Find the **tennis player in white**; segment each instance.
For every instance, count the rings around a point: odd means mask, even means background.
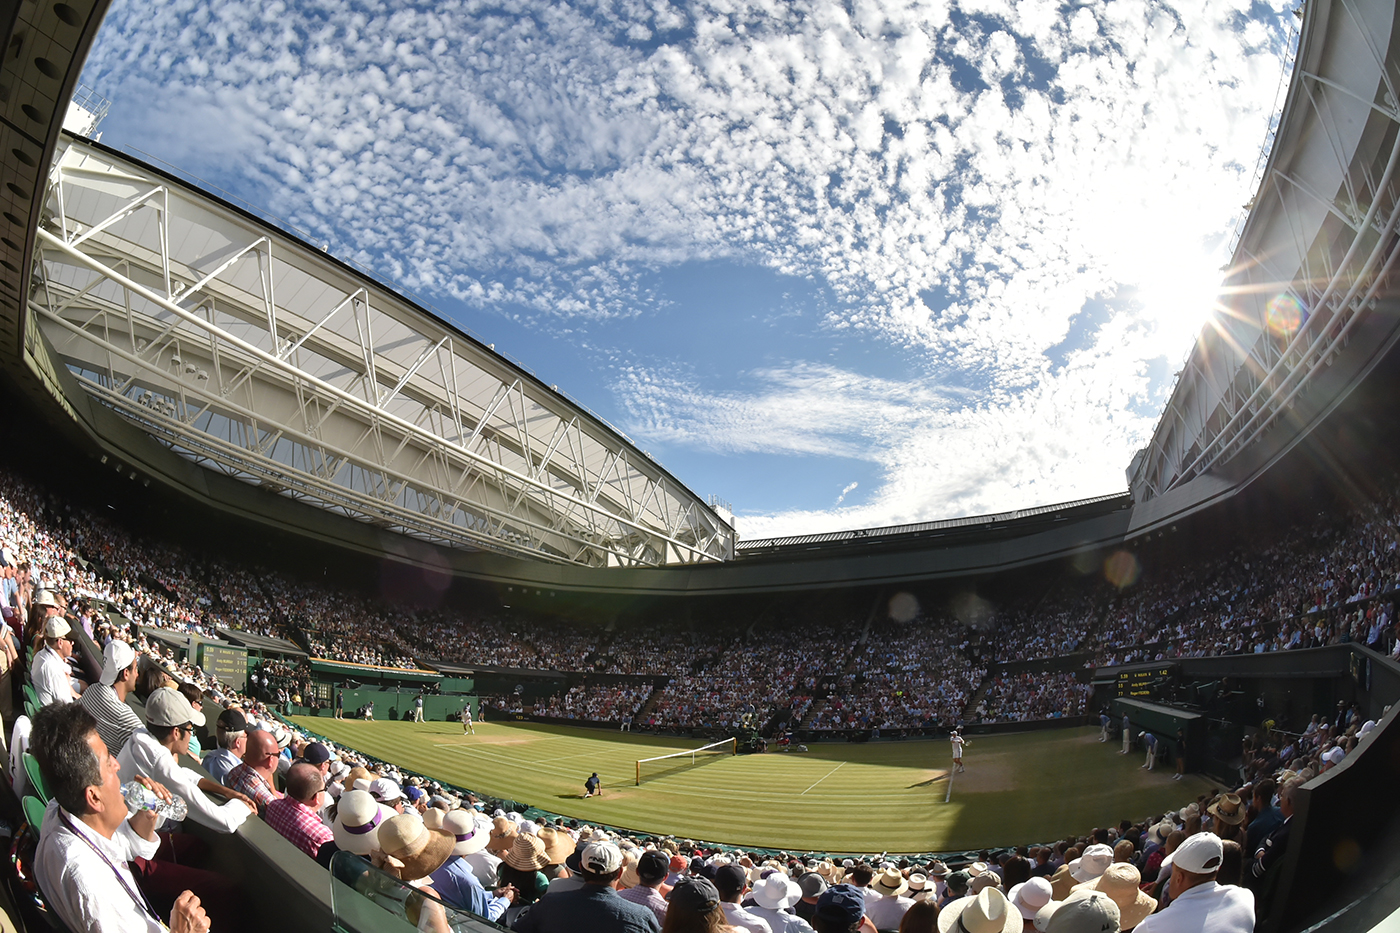
[[[956,728],[950,735],[950,740],[955,768],[955,772],[966,770],[962,760],[963,748],[969,744],[961,735]]]

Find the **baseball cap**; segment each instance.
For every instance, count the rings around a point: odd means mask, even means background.
[[[303,760],[314,765],[320,765],[330,760],[330,754],[327,748],[322,744],[318,742],[311,742],[304,747],[302,755]]]
[[[852,925],[860,921],[864,914],[864,898],[859,888],[844,883],[830,887],[818,897],[815,915],[838,923]]]
[[[804,898],[818,897],[828,888],[825,880],[817,873],[813,871],[802,874],[798,879],[798,883],[802,890]]]
[[[599,875],[609,875],[621,868],[622,864],[622,856],[618,847],[609,841],[589,843],[584,849],[580,859],[580,863],[584,871]]]
[[[369,793],[379,802],[388,804],[403,797],[402,791],[397,783],[387,778],[377,778],[370,782]]]
[[[669,898],[670,902],[691,910],[698,914],[707,914],[713,911],[719,906],[720,898],[714,885],[706,878],[696,875],[682,877],[673,888]]]
[[[147,724],[162,727],[169,727],[191,723],[196,726],[203,726],[206,721],[204,714],[194,709],[186,698],[175,688],[163,687],[152,691],[146,702]]]
[[[718,867],[715,872],[714,880],[715,886],[722,896],[730,896],[735,893],[742,891],[747,884],[748,880],[747,874],[741,866],[734,864],[726,864]]]
[[[45,638],[67,638],[71,632],[71,628],[67,621],[61,616],[55,616],[46,620],[45,627]]]
[[[639,879],[645,882],[653,882],[664,879],[668,873],[670,865],[670,859],[665,851],[655,850],[648,850],[641,855],[636,868]]]
[[[217,723],[226,733],[241,732],[246,732],[249,727],[245,716],[240,709],[229,708],[224,710],[217,719]]]
[[[411,802],[416,803],[425,797],[425,793],[419,786],[408,786],[404,793],[405,797]]]
[[[136,656],[133,648],[123,640],[113,638],[103,650],[104,664],[100,679],[101,684],[109,686],[115,683],[119,675],[130,667]]]
[[[1172,855],[1174,866],[1195,874],[1208,874],[1218,870],[1223,860],[1223,844],[1221,838],[1213,833],[1201,832],[1189,837],[1179,845]]]

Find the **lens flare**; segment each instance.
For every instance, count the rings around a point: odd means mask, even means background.
[[[1280,294],[1271,299],[1266,306],[1266,324],[1270,332],[1280,337],[1290,337],[1299,330],[1307,318],[1306,312],[1299,301],[1294,296],[1287,294]]]
[[[890,618],[900,623],[912,621],[918,614],[920,607],[917,598],[908,592],[900,592],[892,596],[888,605],[888,613]]]
[[[1106,580],[1120,590],[1132,585],[1140,577],[1140,566],[1134,555],[1126,551],[1121,550],[1114,553],[1104,560],[1103,571]]]

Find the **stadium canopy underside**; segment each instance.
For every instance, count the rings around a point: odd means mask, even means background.
[[[64,136],[47,179],[42,221],[38,228],[28,309],[47,343],[90,395],[186,458],[281,494],[436,544],[485,549],[589,567],[644,566],[722,560],[733,554],[733,532],[715,512],[615,432],[466,335],[309,246],[165,175],[80,137]]]
[[[1303,411],[1326,411],[1354,383],[1329,371],[1365,373],[1396,340],[1400,318],[1394,303],[1397,232],[1400,214],[1400,36],[1396,30],[1396,4],[1382,0],[1308,0],[1289,87],[1267,157],[1222,286],[1220,309],[1194,346],[1149,445],[1136,455],[1127,472],[1134,501],[1144,503],[1183,488],[1202,477],[1221,476],[1233,481],[1232,461],[1274,433],[1301,437],[1312,426]]]

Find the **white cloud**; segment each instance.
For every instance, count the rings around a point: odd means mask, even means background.
[[[84,77],[113,97],[144,147],[182,166],[249,191],[314,238],[408,286],[490,308],[523,306],[541,318],[588,320],[645,313],[656,301],[639,276],[680,262],[723,258],[817,279],[840,301],[821,326],[923,356],[931,378],[958,372],[986,389],[974,397],[894,385],[806,362],[757,374],[760,392],[702,392],[712,411],[677,405],[677,387],[634,372],[620,383],[634,436],[741,451],[755,448],[742,429],[764,424],[763,450],[876,459],[886,480],[859,508],[810,521],[847,524],[1017,505],[1122,487],[1121,468],[1150,430],[1150,419],[1125,416],[1129,398],[1143,399],[1145,359],[1183,354],[1201,318],[1216,248],[1244,200],[1277,85],[1287,9],[1247,22],[1233,0],[1045,2],[902,0],[807,3],[459,0],[397,10],[378,3],[116,0]],[[1139,290],[1142,310],[1121,310],[1076,364],[1052,372],[1045,359],[1087,301],[1122,286]],[[854,424],[853,409],[877,409],[880,431]],[[934,455],[959,444],[955,466]]]

